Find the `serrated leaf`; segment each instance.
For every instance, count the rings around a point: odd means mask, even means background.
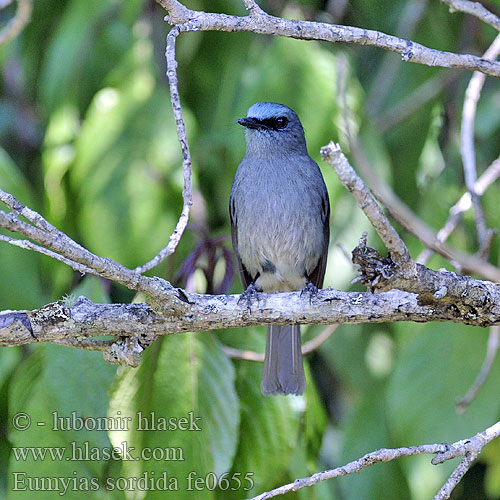
[[[218,345],[217,341],[208,335],[181,334],[164,337],[147,351],[138,369],[123,369],[119,375],[112,393],[109,414],[116,415],[118,411],[132,419],[128,430],[110,433],[110,438],[115,445],[125,441],[139,453],[144,449],[169,450],[170,460],[141,460],[123,463],[122,474],[128,477],[139,477],[144,474],[150,477],[160,477],[165,471],[168,475],[168,480],[176,483],[171,490],[176,499],[191,498],[213,498],[213,493],[207,486],[196,490],[194,480],[212,474],[218,475],[229,470],[236,448],[239,419],[238,402],[234,388],[234,372],[233,367]],[[190,430],[163,430],[161,422],[168,424],[169,419],[174,423],[186,419],[193,424]],[[165,491],[148,491],[145,498],[165,498]],[[143,498],[140,492],[127,492],[127,498]]]
[[[94,494],[84,486],[93,481],[97,482],[107,465],[106,459],[89,459],[86,450],[109,448],[110,444],[105,432],[94,430],[99,418],[105,418],[107,403],[107,387],[111,382],[116,368],[106,363],[98,353],[50,345],[40,345],[20,367],[12,378],[9,405],[9,440],[18,451],[12,451],[9,469],[10,499],[32,498],[33,488],[27,486],[29,476],[74,478],[80,486],[70,486],[64,493],[66,498],[79,499],[84,491],[87,498],[104,498],[98,488]],[[13,418],[20,412],[27,414],[31,425],[25,430],[16,430]],[[57,494],[65,489],[63,483],[57,482]],[[24,459],[20,450],[29,450]],[[37,459],[35,453],[42,453]],[[26,422],[26,417],[20,421]]]

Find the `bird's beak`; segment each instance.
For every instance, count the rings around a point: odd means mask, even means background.
[[[258,119],[254,118],[244,117],[246,118],[241,118],[237,120],[237,123],[247,128],[254,129],[258,129],[263,128],[263,125]]]

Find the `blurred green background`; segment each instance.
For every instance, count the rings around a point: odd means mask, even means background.
[[[458,324],[401,324],[340,326],[331,338],[308,358],[306,396],[263,398],[260,393],[261,365],[228,358],[222,346],[264,351],[264,327],[165,337],[148,349],[138,370],[108,365],[99,353],[48,345],[0,349],[0,499],[61,498],[60,482],[53,492],[32,479],[62,477],[72,481],[64,493],[65,499],[244,498],[323,469],[338,466],[380,447],[396,447],[466,438],[494,423],[500,417],[500,364],[497,360],[481,393],[462,416],[454,405],[473,383],[485,353],[488,331]],[[234,172],[244,153],[244,131],[235,123],[255,101],[281,101],[297,111],[305,128],[310,154],[319,162],[329,190],[332,207],[332,238],[325,285],[345,290],[363,290],[349,283],[356,275],[348,256],[364,230],[369,231],[369,244],[384,250],[368,222],[328,167],[320,161],[319,148],[333,138],[350,157],[345,125],[354,130],[375,170],[420,217],[438,231],[464,190],[459,144],[461,108],[470,73],[402,63],[400,57],[372,48],[301,41],[255,35],[199,32],[181,36],[178,42],[179,84],[193,160],[194,203],[190,224],[175,254],[153,272],[180,286],[201,292],[242,291],[232,269],[229,238],[228,197]],[[31,22],[17,39],[0,48],[0,186],[94,252],[133,267],[150,260],[165,244],[183,207],[181,158],[165,75],[165,12],[152,0],[36,0]],[[497,33],[474,18],[449,12],[440,2],[420,0],[330,0],[302,1],[266,0],[261,6],[274,15],[354,25],[402,36],[437,49],[482,54]],[[59,262],[0,243],[0,309],[32,309],[68,295],[85,295],[96,302],[129,302],[134,294],[107,281],[81,276]],[[300,499],[431,499],[458,461],[432,467],[429,455],[377,465],[351,477],[332,480],[287,496]],[[85,447],[102,450],[125,442],[136,449],[182,450],[184,460],[94,458],[90,460],[20,457],[13,451],[23,447]],[[500,154],[500,88],[497,80],[488,78],[478,108],[476,142],[479,174]],[[500,499],[500,444],[490,444],[453,494],[454,499]],[[84,418],[132,416],[128,431],[52,430],[53,413]],[[200,416],[202,431],[138,431],[138,411],[162,417]],[[458,248],[474,254],[478,246],[472,213],[467,213],[450,241]],[[192,8],[245,15],[240,1],[194,0],[186,4]],[[482,199],[489,228],[499,226],[499,192],[494,184]],[[142,490],[118,477],[160,479],[167,471],[171,491]],[[19,411],[29,414],[33,424],[25,431],[15,430],[11,420]],[[423,248],[419,242],[399,228],[415,258]],[[427,100],[411,108],[423,84],[433,91]],[[188,475],[204,478],[203,487],[188,491]],[[304,327],[304,341],[313,338],[323,327]],[[451,267],[443,259],[432,257],[429,267]],[[15,12],[12,5],[0,12],[3,23]],[[212,482],[227,471],[232,482]],[[498,246],[495,240],[490,261],[497,263]],[[500,0],[487,5],[500,13]]]

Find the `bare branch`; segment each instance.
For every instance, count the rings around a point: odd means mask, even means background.
[[[459,264],[461,268],[495,282],[500,282],[500,270],[496,267],[475,256],[471,256],[462,252],[457,251],[445,243],[439,240],[433,230],[424,222],[402,201],[396,195],[393,191],[376,173],[372,168],[363,151],[359,140],[350,128],[350,111],[345,100],[345,88],[340,88],[339,93],[343,99],[346,133],[353,156],[360,171],[367,180],[374,195],[381,204],[387,209],[391,216],[409,232],[421,241],[429,248],[443,256],[455,265]]]
[[[264,354],[249,350],[243,350],[227,346],[223,346],[222,348],[225,354],[229,357],[233,359],[238,359],[247,361],[260,362],[264,362]]]
[[[89,274],[98,275],[95,271],[83,265],[66,258],[52,251],[38,245],[34,244],[28,240],[22,240],[10,237],[0,234],[0,240],[21,248],[32,250],[55,259],[60,261],[69,266],[74,270],[79,272],[83,274]]]
[[[405,244],[375,201],[361,179],[358,177],[342,152],[339,145],[332,142],[321,149],[322,158],[330,164],[337,174],[339,178],[346,188],[352,193],[359,205],[374,227],[394,259],[399,265],[405,266],[412,261],[408,250]]]
[[[446,449],[446,445],[442,444],[433,444],[431,445],[425,445],[393,449],[383,448],[367,454],[358,459],[336,468],[317,473],[309,477],[297,479],[293,482],[253,497],[248,500],[264,500],[312,486],[318,483],[326,480],[361,472],[365,468],[380,462],[387,462],[402,457],[426,454],[440,453]]]
[[[467,191],[462,196],[457,203],[450,208],[450,214],[443,228],[439,230],[436,236],[437,240],[442,243],[446,241],[458,225],[462,213],[470,209],[472,205],[470,193]],[[500,177],[500,158],[498,158],[488,167],[475,184],[475,190],[478,196],[482,196],[488,187]],[[425,265],[434,252],[427,248],[421,252],[416,261]]]
[[[31,19],[32,5],[32,0],[18,0],[18,4],[16,14],[0,32],[0,45],[4,44],[18,36]],[[4,1],[0,6],[1,9],[10,4],[12,1]]]
[[[484,7],[481,3],[477,2],[473,2],[468,0],[440,0],[444,3],[448,4],[450,7],[450,12],[458,11],[466,13],[472,15],[476,17],[500,31],[500,18],[494,14]]]
[[[4,202],[14,212],[6,213],[0,210],[0,227],[21,234],[38,243],[38,245],[27,242],[25,246],[31,249],[48,255],[66,263],[75,269],[83,272],[87,268],[94,274],[118,282],[131,289],[143,292],[156,299],[157,307],[173,308],[177,310],[185,310],[182,293],[176,290],[170,283],[157,277],[151,278],[142,276],[111,259],[100,257],[90,252],[53,226],[38,213],[21,204],[16,198],[0,189],[0,201]],[[22,215],[35,225],[30,224],[20,220],[17,214]],[[13,238],[5,237],[2,240],[14,245]]]
[[[455,469],[436,495],[433,498],[433,500],[445,500],[449,499],[453,490],[461,480],[466,473],[470,468],[477,457],[477,455],[470,453],[466,453],[466,454],[459,464]]]
[[[175,56],[175,47],[177,36],[183,31],[189,31],[189,26],[175,26],[169,33],[167,37],[166,53],[167,67],[167,76],[169,81],[171,101],[176,122],[178,138],[181,145],[183,156],[183,164],[184,186],[182,195],[183,197],[183,206],[181,214],[174,231],[170,237],[167,246],[161,250],[159,254],[146,264],[135,268],[135,272],[142,273],[156,266],[174,252],[188,223],[190,210],[192,203],[192,179],[191,159],[181,105],[178,91],[177,62]]]
[[[326,327],[314,338],[305,343],[302,347],[302,354],[307,355],[317,349],[335,332],[339,325],[337,324],[331,324]]]
[[[193,31],[211,31],[250,32],[309,40],[321,40],[335,43],[339,42],[378,47],[387,50],[400,54],[403,60],[435,67],[459,68],[480,71],[492,76],[500,77],[500,64],[472,55],[463,55],[431,49],[412,41],[399,38],[377,31],[348,26],[306,21],[289,20],[271,16],[262,11],[242,17],[196,11],[187,8],[176,0],[157,0],[169,13],[164,19],[170,23],[178,26],[180,32]]]
[[[466,440],[458,441],[450,445],[444,444],[433,444],[391,449],[383,448],[367,454],[362,457],[343,466],[317,473],[309,477],[297,479],[293,482],[256,496],[248,500],[263,500],[311,486],[325,480],[360,472],[367,467],[382,462],[386,462],[403,457],[425,454],[436,454],[431,463],[435,465],[460,456],[464,457],[461,463],[455,470],[433,500],[441,500],[448,499],[453,489],[470,467],[481,451],[488,443],[500,435],[500,421],[489,428]]]
[[[483,73],[478,72],[474,72],[466,91],[465,95],[462,118],[461,137],[461,152],[466,186],[471,196],[479,242],[480,246],[483,246],[488,237],[488,232],[486,223],[479,197],[475,189],[475,184],[477,176],[476,165],[474,139],[475,122],[477,105],[486,77]],[[500,33],[484,55],[484,59],[496,59],[500,51]]]

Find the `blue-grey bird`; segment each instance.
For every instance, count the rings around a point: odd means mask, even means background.
[[[328,193],[319,167],[308,154],[303,128],[297,115],[293,110],[281,104],[269,102],[259,102],[249,108],[247,116],[238,120],[239,124],[246,127],[246,154],[236,172],[230,196],[230,213],[232,240],[242,281],[245,288],[254,286],[256,291],[273,292],[320,288],[325,274],[329,240],[329,220],[330,210]],[[306,388],[302,360],[300,330],[299,325],[286,326],[269,326],[261,388],[264,395],[288,394],[302,394]]]

